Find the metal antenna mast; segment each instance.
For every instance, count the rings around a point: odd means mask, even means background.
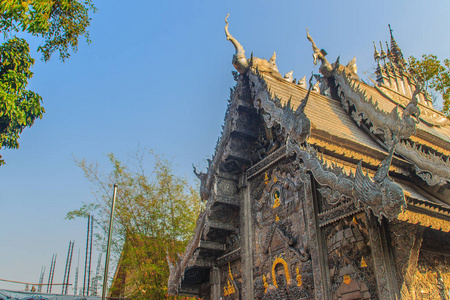
[[[57,254],[54,254],[54,258],[53,265],[51,273],[51,278],[49,284],[50,284],[49,288],[49,292],[50,294],[52,290],[53,280],[54,274],[56,263],[57,258]]]
[[[88,215],[88,219],[87,236],[86,247],[85,264],[84,275],[83,286],[83,290],[82,295],[85,296],[86,286],[86,282],[87,264],[88,254],[89,244],[90,220],[90,215]]]
[[[61,294],[64,294],[65,288],[66,279],[67,275],[68,264],[70,252],[71,247],[72,243],[73,242],[69,241],[69,245],[67,255],[65,267],[64,275],[62,283],[63,283],[62,288]]]
[[[70,243],[69,244],[69,249],[68,258],[68,262],[66,262],[66,264],[67,276],[65,273],[65,281],[63,281],[63,289],[62,294],[67,294],[68,290],[69,281],[70,275],[71,265],[73,254],[74,241]]]
[[[45,266],[42,266],[41,268],[41,272],[39,280],[39,285],[37,289],[37,293],[38,292],[40,293],[42,290],[43,281],[45,272]]]
[[[48,281],[47,289],[47,293],[49,293],[50,289],[50,283],[51,277],[53,266],[54,256],[55,256],[53,253],[52,258],[49,272]]]
[[[92,288],[93,293],[92,294],[93,296],[97,296],[98,294],[98,284],[101,265],[102,256],[102,252],[101,251],[98,255],[98,259],[97,264],[95,276],[93,279]]]
[[[77,295],[78,282],[79,268],[80,254],[80,250],[79,248],[78,255],[78,261],[76,269],[75,277],[74,290],[74,295]]]
[[[89,256],[88,270],[87,289],[87,296],[89,296],[90,290],[90,280],[91,270],[92,252],[92,248],[93,234],[93,230],[94,220],[93,216],[91,216],[90,227],[90,237]]]

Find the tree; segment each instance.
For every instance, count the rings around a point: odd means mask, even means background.
[[[91,0],[85,0],[81,2],[77,0],[1,0],[0,5],[0,30],[3,34],[4,41],[0,47],[0,148],[10,148],[14,149],[19,147],[18,138],[25,127],[31,127],[36,119],[42,117],[45,111],[42,105],[42,98],[36,93],[26,89],[29,80],[33,74],[30,70],[35,61],[30,55],[30,47],[25,39],[16,37],[12,33],[27,33],[33,36],[44,39],[43,44],[36,49],[42,54],[42,59],[47,62],[55,51],[59,51],[59,56],[62,61],[69,58],[71,49],[76,53],[80,36],[84,36],[89,44],[89,35],[87,28],[90,24],[89,12],[96,10]],[[0,155],[0,165],[4,163]]]
[[[97,164],[88,164],[85,160],[77,161],[77,165],[83,170],[86,178],[90,181],[94,188],[95,200],[89,203],[85,203],[80,209],[68,213],[67,218],[84,217],[88,215],[94,215],[102,234],[98,236],[98,240],[101,244],[108,228],[113,184],[118,183],[118,190],[116,198],[116,211],[114,225],[113,251],[116,262],[120,259],[120,267],[126,270],[127,278],[125,282],[128,297],[135,299],[166,299],[169,270],[167,259],[176,261],[179,253],[183,252],[186,245],[195,228],[196,219],[202,208],[198,193],[184,179],[174,175],[170,162],[150,151],[138,151],[128,163],[121,163],[114,154],[107,154],[113,170],[107,175],[100,174]],[[144,159],[149,156],[153,159],[152,170],[150,174],[146,173]]]
[[[427,54],[429,55],[423,55],[421,60],[411,56],[409,59],[409,72],[414,75],[419,82],[423,82],[426,88],[429,92],[432,91],[438,92],[442,96],[443,102],[443,113],[450,119],[450,59],[445,59],[442,64],[435,55]]]

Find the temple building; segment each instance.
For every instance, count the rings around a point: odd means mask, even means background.
[[[199,216],[195,232],[180,260],[170,266],[169,294],[189,295],[213,300],[224,299],[449,299],[450,285],[450,120],[433,107],[430,97],[417,80],[409,73],[405,59],[391,32],[390,44],[375,46],[376,73],[370,85],[357,76],[356,58],[345,65],[337,60],[330,64],[325,50],[318,48],[307,30],[307,38],[312,46],[314,63],[320,64],[319,74],[296,81],[291,72],[283,76],[278,72],[275,53],[269,61],[252,56],[247,59],[243,46],[229,33],[226,21],[226,37],[235,47],[234,61],[236,86],[232,89],[222,133],[206,172],[195,172],[201,181],[200,195],[206,202],[206,210]]]

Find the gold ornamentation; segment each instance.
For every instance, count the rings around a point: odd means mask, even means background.
[[[277,264],[281,263],[283,265],[285,273],[286,278],[286,282],[289,282],[290,278],[289,269],[287,264],[285,260],[281,257],[277,257],[273,263],[272,268],[272,277],[273,285],[278,288],[278,286],[276,280],[275,268]]]
[[[233,284],[231,283],[233,281],[234,281],[233,276],[231,272],[231,268],[230,263],[228,263],[229,267],[229,278],[227,280],[227,284],[228,285],[224,286],[224,296],[227,296],[232,294],[235,293],[235,288]],[[230,283],[230,278],[231,280],[232,281]]]
[[[279,220],[280,220],[278,215],[276,215],[276,219],[275,219],[277,223]]]
[[[344,275],[343,278],[343,282],[348,285],[351,283],[351,277],[348,275]]]
[[[266,187],[269,183],[269,178],[267,172],[265,172],[265,182],[264,180]]]
[[[367,267],[367,264],[364,258],[365,257],[362,257],[360,265],[361,268],[363,268]]]
[[[277,179],[275,175],[274,176],[273,182],[276,183],[277,181]]]
[[[279,190],[275,190],[273,193],[274,202],[273,207],[274,208],[276,208],[280,206],[280,192]]]
[[[362,160],[367,163],[373,166],[379,166],[383,162],[379,159],[363,154],[357,152],[347,148],[342,147],[336,144],[330,143],[326,141],[314,137],[310,137],[308,141],[311,145],[314,145],[325,149],[329,151],[349,158],[353,158],[356,160]]]
[[[411,136],[410,138],[415,144],[424,145],[433,149],[440,153],[441,153],[446,156],[450,156],[450,151],[435,144],[429,142],[416,136]]]
[[[358,223],[355,216],[354,215],[352,221],[354,224],[358,224]]]
[[[264,291],[264,293],[267,293],[268,286],[269,286],[267,282],[266,276],[264,274],[263,277]]]
[[[299,288],[302,284],[302,277],[300,273],[298,266],[296,269],[296,274],[297,274],[296,276],[297,286],[299,286]]]
[[[425,227],[429,227],[433,229],[440,230],[444,232],[450,232],[450,222],[434,217],[418,213],[412,212],[408,210],[405,210],[405,211],[399,214],[398,219],[402,221],[405,221],[412,224],[420,224],[420,225]]]

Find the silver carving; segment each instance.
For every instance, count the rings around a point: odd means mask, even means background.
[[[329,62],[325,57],[328,53],[323,49],[319,49],[312,38],[309,34],[309,31],[307,27],[307,39],[312,43],[313,53],[314,65],[317,65],[317,60],[321,60],[321,65],[319,68],[319,72],[326,78],[331,77],[336,69],[342,72],[345,72],[349,77],[357,79],[359,78],[356,73],[357,72],[356,61],[356,57],[353,58],[345,67],[339,64],[339,56],[335,63],[331,64]]]
[[[314,65],[317,65],[317,61],[319,60],[321,61],[321,65],[319,69],[320,73],[324,76],[329,78],[332,74],[333,68],[332,66],[325,57],[328,53],[323,49],[319,49],[312,38],[309,34],[309,32],[308,28],[306,29],[307,33],[307,39],[311,42],[313,50],[313,53]]]
[[[227,18],[229,17],[229,13],[228,13],[225,19],[226,24],[225,29],[227,40],[231,41],[235,48],[236,52],[233,56],[233,60],[232,61],[233,65],[239,73],[243,74],[248,67],[248,63],[247,60],[245,56],[245,51],[241,44],[232,36],[231,35],[228,30],[228,23]]]
[[[390,220],[396,218],[401,211],[406,207],[406,202],[403,190],[398,184],[392,181],[388,174],[395,147],[395,143],[394,146],[390,149],[388,157],[384,160],[374,176],[373,180],[366,174],[364,176],[361,165],[361,160],[358,164],[355,176],[355,185],[353,191],[358,203],[363,203],[367,212],[372,211],[373,213],[378,219],[380,224],[383,216]]]
[[[445,184],[446,182],[450,182],[450,159],[445,160],[441,157],[434,155],[430,153],[426,153],[422,150],[420,146],[416,147],[411,146],[408,142],[399,143],[396,149],[396,153],[397,153],[408,159],[412,161],[414,165],[414,169],[417,175],[427,182],[428,185],[432,186]]]
[[[336,71],[334,76],[343,107],[349,110],[349,105],[354,107],[355,111],[352,112],[352,116],[359,125],[363,119],[372,124],[370,130],[376,134],[384,134],[384,138],[386,145],[391,146],[394,144],[394,135],[399,140],[407,139],[416,132],[416,126],[419,122],[420,110],[418,106],[417,94],[421,91],[417,88],[410,101],[403,112],[402,118],[399,115],[397,106],[388,114],[377,107],[377,103],[374,103],[372,98],[368,99],[365,91],[361,89],[358,83],[349,78],[345,72]]]
[[[294,78],[293,80],[293,70],[291,70],[291,71],[287,73],[284,75],[284,79],[289,82],[293,82]]]
[[[233,65],[240,74],[243,74],[250,67],[261,71],[270,73],[277,77],[282,78],[281,74],[278,71],[276,64],[276,56],[275,51],[269,61],[255,57],[252,55],[250,59],[246,59],[245,55],[245,51],[243,47],[229,32],[228,27],[228,23],[227,19],[229,15],[228,13],[224,21],[226,22],[225,29],[226,38],[232,43],[235,48],[235,53],[232,61]]]
[[[408,138],[416,132],[416,126],[420,122],[421,110],[419,106],[417,95],[422,92],[422,87],[417,87],[412,96],[410,101],[406,106],[400,119],[398,112],[398,104],[389,114],[379,109],[373,99],[369,99],[363,89],[361,89],[358,83],[350,79],[344,74],[335,71],[334,76],[343,106],[348,112],[351,105],[355,109],[351,114],[354,120],[359,124],[362,120],[366,120],[372,125],[370,129],[374,134],[383,134],[385,143],[388,147],[392,147],[396,138],[401,142],[395,148],[396,153],[402,156],[413,163],[416,174],[430,185],[442,185],[450,181],[450,164],[441,157],[422,151],[421,147],[412,147],[407,143],[402,141]]]
[[[330,170],[327,170],[327,168],[317,155],[316,151],[312,147],[308,146],[306,149],[302,149],[296,145],[291,145],[287,150],[290,155],[295,154],[297,155],[298,163],[302,164],[304,169],[311,172],[313,174],[314,178],[322,187],[320,191],[325,201],[330,205],[335,205],[339,204],[341,200],[347,198],[354,199],[353,191],[354,181],[343,173],[337,174]]]
[[[310,79],[310,87],[307,94],[295,111],[292,109],[290,99],[285,106],[282,106],[278,98],[272,99],[272,97],[267,89],[266,83],[256,74],[249,72],[250,84],[253,97],[254,97],[254,105],[262,114],[267,127],[271,128],[278,123],[284,130],[285,137],[300,144],[306,141],[310,134],[310,130],[311,124],[304,111],[306,105],[311,91],[313,75]]]
[[[304,77],[303,77],[298,81],[298,85],[301,87],[305,88],[305,89],[307,88],[306,77],[305,75]]]

